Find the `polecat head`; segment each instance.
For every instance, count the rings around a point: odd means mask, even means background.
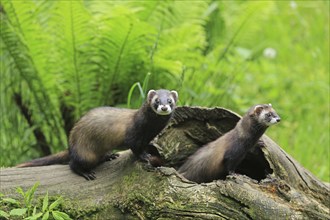
[[[256,119],[260,124],[267,126],[267,127],[277,123],[280,122],[281,119],[274,109],[273,109],[271,104],[259,104],[261,105],[256,105],[249,110],[249,116]]]
[[[162,90],[151,90],[148,92],[147,99],[148,103],[154,112],[159,115],[168,115],[172,113],[176,105],[176,103],[178,99],[178,94],[176,91],[172,90],[173,91],[166,90],[160,89]]]

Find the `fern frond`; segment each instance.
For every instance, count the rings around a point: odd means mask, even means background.
[[[13,63],[14,69],[19,75],[22,81],[15,85],[16,86],[25,84],[28,91],[24,91],[25,101],[30,91],[32,96],[30,102],[34,112],[35,118],[41,127],[46,125],[54,131],[55,131],[57,138],[65,143],[62,138],[61,133],[61,122],[58,118],[58,113],[48,93],[44,83],[40,76],[40,70],[38,64],[38,59],[33,56],[33,49],[31,45],[30,37],[27,30],[31,31],[31,29],[39,30],[38,25],[31,22],[29,15],[31,16],[31,10],[35,6],[30,2],[22,3],[18,4],[17,2],[5,1],[3,3],[5,13],[0,14],[2,15],[1,22],[2,31],[1,38],[4,44],[4,49],[10,54]],[[12,17],[8,17],[9,13]],[[52,139],[50,135],[48,139]]]
[[[90,15],[83,5],[82,1],[57,1],[51,12],[53,16],[49,23],[47,33],[53,35],[53,39],[56,43],[54,49],[55,54],[52,55],[53,71],[61,81],[58,87],[62,94],[65,94],[64,99],[68,106],[74,107],[75,119],[79,118],[87,109],[91,108],[91,93],[93,85],[94,76],[89,74],[87,64],[92,57],[86,53],[86,49],[90,43],[91,39],[91,33],[93,30],[89,24],[90,19]]]
[[[119,84],[124,91],[128,91],[130,85],[139,80],[146,73],[138,70],[148,59],[146,48],[151,47],[155,32],[153,27],[139,20],[133,15],[127,16],[118,9],[118,14],[114,13],[110,14],[102,14],[102,11],[98,12],[98,16],[93,21],[94,24],[98,24],[99,35],[95,37],[94,46],[99,52],[99,62],[107,65],[104,67],[105,73],[101,74],[97,74],[102,80],[103,83],[100,86],[100,91],[103,97],[99,102],[105,104],[110,104],[114,102],[111,98],[113,98],[113,91]]]

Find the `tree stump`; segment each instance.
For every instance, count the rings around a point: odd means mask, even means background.
[[[233,175],[227,176],[226,180],[219,180],[208,183],[198,184],[189,181],[178,175],[175,169],[181,165],[185,159],[203,145],[219,137],[234,127],[240,116],[228,110],[221,108],[178,107],[173,118],[165,129],[152,141],[150,151],[157,151],[164,158],[165,166],[151,170],[148,165],[136,160],[130,150],[121,152],[117,159],[100,165],[96,170],[97,179],[93,181],[88,181],[72,172],[67,165],[60,165],[26,168],[2,168],[0,176],[1,186],[1,193],[13,198],[17,198],[16,187],[20,186],[24,189],[30,188],[37,180],[41,184],[36,192],[37,196],[45,195],[46,191],[52,196],[60,195],[66,200],[62,208],[74,219],[211,219],[330,219],[329,209],[330,201],[330,193],[329,186],[320,181],[288,155],[273,141],[265,135],[260,140],[256,147],[249,153]]]

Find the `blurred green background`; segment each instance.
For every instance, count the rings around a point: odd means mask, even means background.
[[[329,1],[80,1],[2,0],[0,8],[1,18],[1,128],[1,166],[9,166],[67,148],[67,136],[73,124],[80,116],[93,107],[104,105],[139,108],[142,99],[138,89],[134,89],[131,101],[127,102],[130,90],[138,81],[144,90],[161,88],[174,89],[179,92],[180,100],[179,105],[220,106],[231,109],[242,114],[252,105],[260,103],[271,103],[282,118],[282,122],[266,131],[268,135],[299,162],[322,180],[329,182]]]

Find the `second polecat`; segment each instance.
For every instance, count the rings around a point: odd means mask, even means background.
[[[92,169],[101,163],[112,158],[111,151],[115,149],[125,149],[130,148],[137,157],[144,157],[144,149],[149,143],[167,124],[176,106],[178,95],[176,91],[160,90],[151,90],[148,92],[147,99],[140,109],[136,110],[110,107],[100,107],[91,110],[78,121],[70,132],[69,141],[69,149],[56,154],[36,159],[16,166],[19,167],[43,166],[45,165],[69,163],[71,169],[78,174],[84,177],[88,180],[92,180],[96,178]]]
[[[216,140],[207,144],[198,150],[191,156],[187,160],[179,169],[178,172],[183,175],[187,179],[198,183],[207,182],[217,179],[224,179],[229,173],[234,172],[237,167],[245,157],[248,152],[257,142],[264,133],[268,127],[279,122],[280,118],[270,104],[263,104],[251,107],[245,115],[240,120],[234,128]]]

